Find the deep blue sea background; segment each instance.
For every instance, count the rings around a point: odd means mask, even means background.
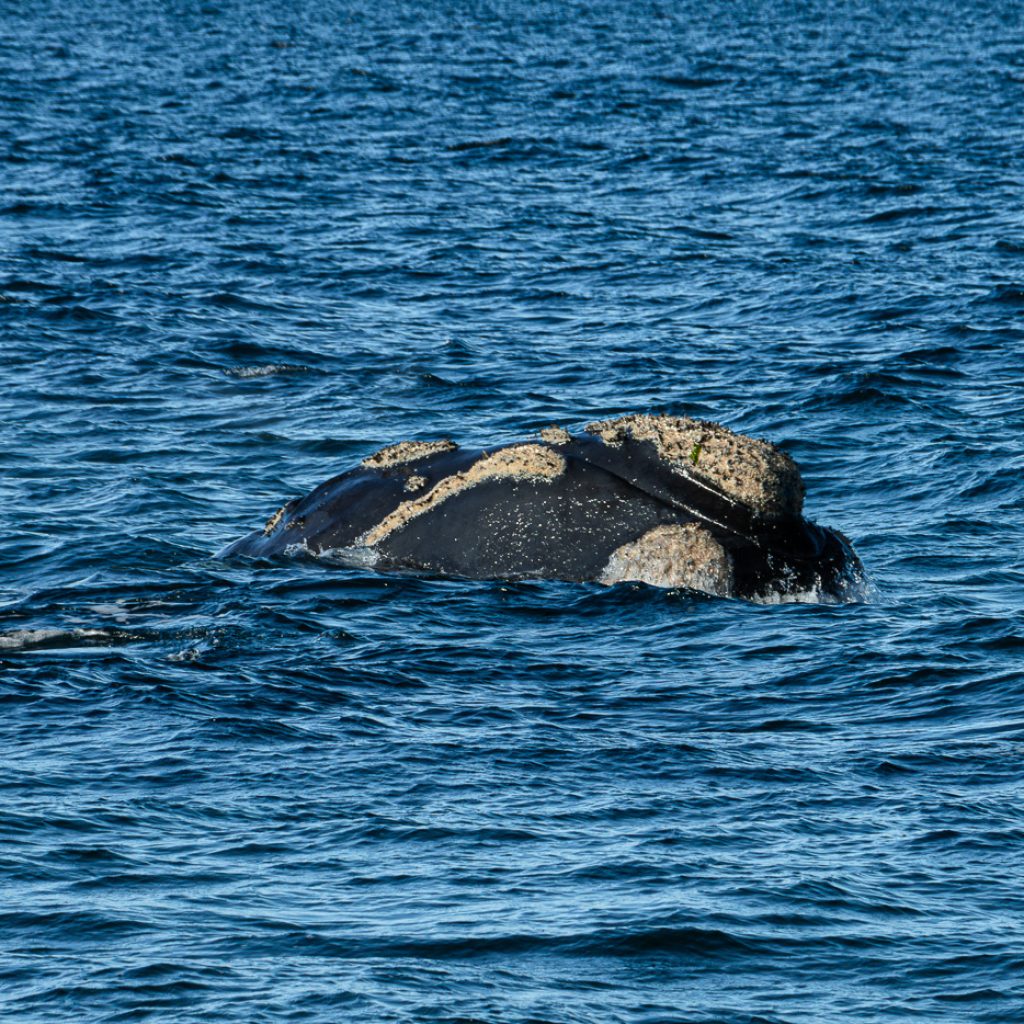
[[[552,1024],[1022,1022],[1024,1017],[1024,23],[1019,5],[914,3],[273,4],[43,1],[0,11],[0,1021],[346,1021]],[[645,588],[401,578],[298,561],[273,567],[215,561],[215,550],[387,441],[448,436],[482,445],[631,410],[704,416],[781,443],[804,467],[810,516],[851,536],[876,587],[866,604],[760,606]]]

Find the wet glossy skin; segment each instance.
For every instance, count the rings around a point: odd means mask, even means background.
[[[660,458],[651,445],[640,442],[611,446],[587,434],[541,445],[564,459],[564,471],[552,479],[523,476],[483,480],[412,516],[373,545],[377,568],[476,578],[544,578],[577,581],[598,581],[613,552],[658,526],[700,523],[730,555],[733,576],[730,591],[734,596],[751,598],[816,589],[826,596],[839,596],[851,572],[859,568],[859,560],[843,536],[799,517],[765,520],[696,474],[683,478]],[[306,552],[314,554],[365,547],[365,535],[406,503],[415,502],[442,481],[464,472],[498,449],[454,450],[383,468],[362,465],[325,482],[303,498],[288,503],[276,520],[229,546],[220,555],[271,558]]]

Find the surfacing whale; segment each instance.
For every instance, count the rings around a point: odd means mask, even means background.
[[[558,427],[547,428],[534,440],[481,449],[464,449],[450,441],[411,441],[385,447],[364,459],[360,465],[321,484],[306,496],[288,502],[260,529],[227,546],[218,556],[268,559],[297,554],[329,556],[341,562],[391,570],[481,579],[548,579],[613,583],[635,581],[659,587],[684,588],[713,596],[768,601],[800,596],[829,601],[852,600],[864,572],[850,542],[840,532],[818,526],[802,517],[804,487],[795,461],[770,443],[733,432],[716,423],[672,416],[633,415],[591,423],[577,435]]]

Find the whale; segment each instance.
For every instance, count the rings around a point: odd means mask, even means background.
[[[301,497],[290,499],[259,528],[225,547],[217,557],[274,560],[290,557],[312,557],[387,571],[478,579],[510,580],[543,579],[607,584],[632,583],[763,602],[805,594],[824,601],[851,600],[865,573],[851,542],[837,530],[816,525],[803,516],[804,486],[796,461],[771,442],[732,431],[719,423],[682,416],[634,414],[592,422],[575,432],[552,425],[527,440],[469,449],[448,440],[414,440],[388,445]]]

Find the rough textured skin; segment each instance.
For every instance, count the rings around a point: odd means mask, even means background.
[[[549,449],[533,443],[498,450],[483,456],[468,469],[444,478],[421,497],[405,502],[382,520],[378,525],[361,536],[356,543],[368,547],[378,544],[391,534],[407,525],[411,519],[430,511],[460,492],[488,480],[507,478],[517,479],[552,480],[565,471],[565,459]]]
[[[288,508],[287,504],[284,505],[270,517],[264,527],[263,532],[265,536],[270,536],[283,518]]]
[[[694,523],[683,525],[659,526],[615,550],[600,577],[600,582],[607,584],[629,581],[642,582],[655,586],[669,588],[684,587],[720,597],[732,597],[733,577],[731,557],[722,545],[705,526]]]
[[[406,441],[384,447],[364,459],[361,464],[367,468],[385,468],[417,461],[428,456],[455,450],[458,446],[453,442],[447,439],[435,441]]]
[[[794,462],[768,443],[738,435],[719,425],[677,417],[633,416],[593,423],[580,435],[553,426],[541,432],[540,440],[481,450],[463,449],[450,442],[409,442],[384,448],[358,465],[284,505],[265,525],[226,548],[221,555],[272,558],[294,554],[330,554],[349,565],[477,578],[542,578],[610,583],[631,580],[663,587],[683,587],[713,595],[770,599],[800,590],[840,595],[859,563],[847,540],[800,517],[803,487]]]
[[[548,444],[555,445],[563,445],[572,442],[572,436],[569,431],[561,427],[553,425],[540,430],[539,435],[541,440]]]
[[[790,457],[768,442],[737,434],[716,423],[672,416],[632,415],[587,424],[587,432],[598,436],[608,445],[619,446],[628,438],[653,444],[660,458],[681,475],[707,479],[732,498],[768,518],[799,515],[802,509],[804,487],[795,463]]]

